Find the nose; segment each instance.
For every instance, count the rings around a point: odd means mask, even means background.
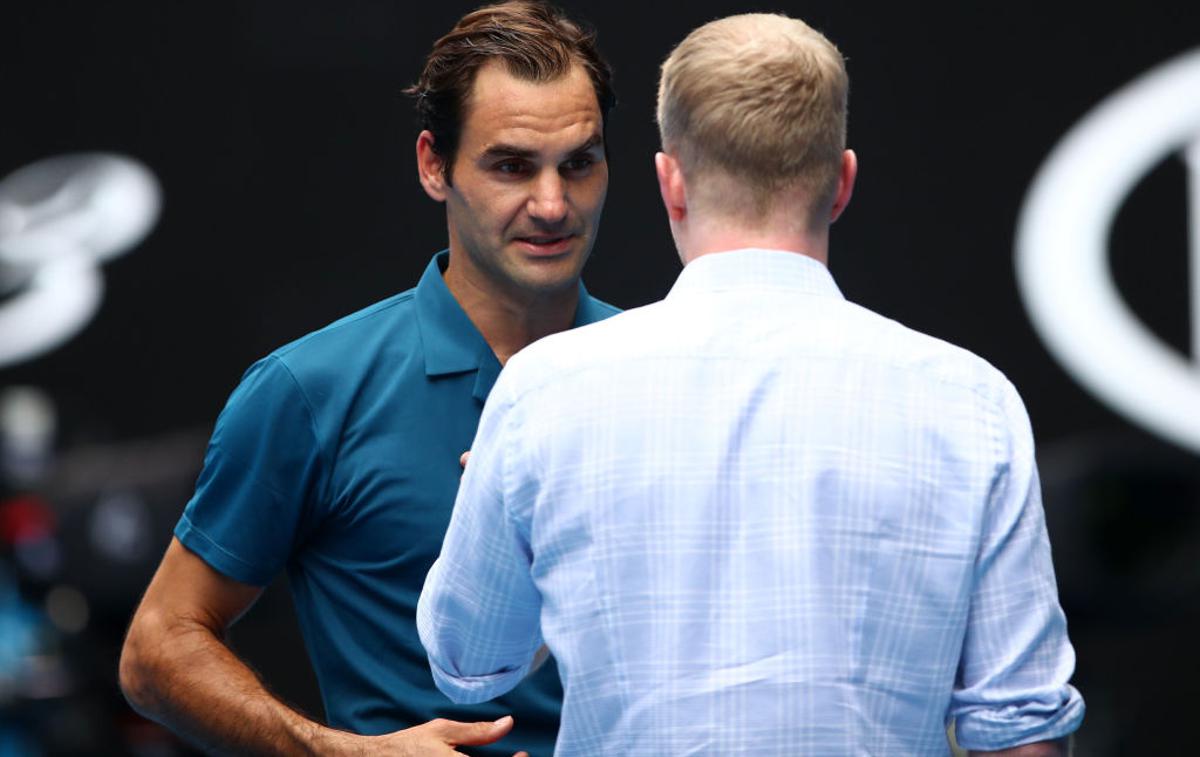
[[[531,184],[530,195],[527,208],[529,215],[535,219],[548,224],[558,223],[564,219],[567,213],[566,183],[557,170],[542,170]]]

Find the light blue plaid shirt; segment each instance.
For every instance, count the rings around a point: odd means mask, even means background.
[[[418,626],[438,687],[456,702],[479,702],[506,692],[525,675],[543,639],[557,660],[566,691],[557,754],[927,755],[948,753],[945,724],[957,718],[957,737],[964,748],[993,749],[1069,734],[1083,720],[1083,699],[1068,683],[1075,661],[1056,591],[1028,420],[1016,390],[996,369],[962,349],[923,335],[844,300],[824,265],[794,252],[746,250],[703,256],[686,267],[666,300],[534,344],[510,360],[488,400],[441,554],[428,576],[418,608]]]

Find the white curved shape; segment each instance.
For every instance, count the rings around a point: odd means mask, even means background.
[[[0,295],[10,295],[0,305],[0,366],[20,362],[52,350],[82,329],[97,310],[103,289],[98,263],[124,253],[141,242],[157,222],[161,207],[161,189],[155,177],[142,163],[125,156],[107,153],[82,153],[56,156],[30,164],[0,180]]]
[[[103,290],[103,280],[93,261],[84,256],[65,255],[37,270],[24,290],[6,302],[0,310],[0,367],[22,362],[54,349],[81,330],[90,320],[99,306]]]
[[[104,155],[98,156],[87,179],[91,190],[88,195],[87,211],[94,220],[89,234],[80,237],[79,242],[99,260],[106,260],[125,253],[141,242],[157,222],[161,208],[161,190],[155,177],[143,164],[124,156]]]
[[[58,156],[41,160],[20,169],[0,181],[0,207],[5,224],[0,225],[0,253],[7,262],[19,265],[36,265],[47,261],[47,251],[61,248],[64,241],[99,261],[124,253],[143,240],[157,221],[161,207],[161,190],[154,176],[142,163],[125,156],[103,153],[83,153]]]
[[[1160,66],[1124,87],[1084,117],[1059,143],[1040,170],[1028,194],[1018,223],[1016,273],[1021,293],[1034,324],[1050,350],[1080,383],[1125,415],[1181,445],[1200,452],[1200,373],[1185,357],[1169,349],[1133,315],[1118,294],[1107,266],[1107,242],[1111,226],[1122,200],[1160,159],[1200,138],[1200,50],[1195,50]],[[1200,254],[1193,254],[1193,265],[1200,265]]]
[[[1190,199],[1189,206],[1189,237],[1191,248],[1190,275],[1191,291],[1191,335],[1192,355],[1194,360],[1200,361],[1200,139],[1196,139],[1184,153],[1184,159],[1189,169],[1188,190]]]

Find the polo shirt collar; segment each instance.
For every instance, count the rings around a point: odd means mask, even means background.
[[[607,308],[598,301],[591,297],[581,279],[578,284],[579,288],[578,302],[574,320],[571,328],[575,328],[604,320],[615,312],[611,308]]]
[[[785,290],[802,294],[844,298],[827,267],[819,261],[801,253],[789,251],[753,248],[748,248],[702,255],[686,265],[667,296],[668,300],[692,293],[738,290]]]
[[[485,397],[499,373],[501,367],[492,350],[445,284],[443,273],[448,263],[449,253],[447,249],[434,255],[418,283],[415,293],[416,312],[423,348],[426,375],[431,377],[478,370],[475,395]],[[581,281],[579,287],[579,298],[573,328],[601,320],[609,314],[599,302],[590,297]]]
[[[415,293],[416,313],[423,347],[426,376],[436,376],[478,370],[488,356],[493,362],[497,362],[492,351],[444,282],[443,271],[448,261],[448,251],[444,250],[434,255],[418,283]]]

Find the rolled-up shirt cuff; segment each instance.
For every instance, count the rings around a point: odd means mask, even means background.
[[[1085,703],[1076,688],[1068,685],[1062,701],[1053,704],[1038,700],[996,708],[978,707],[959,712],[955,720],[955,738],[961,748],[971,750],[998,750],[1041,741],[1050,741],[1068,736],[1080,727],[1085,713]]]
[[[487,701],[506,693],[516,686],[526,675],[530,668],[528,664],[522,667],[479,676],[459,676],[446,671],[431,657],[429,661],[434,681],[438,689],[456,704],[475,704]]]

